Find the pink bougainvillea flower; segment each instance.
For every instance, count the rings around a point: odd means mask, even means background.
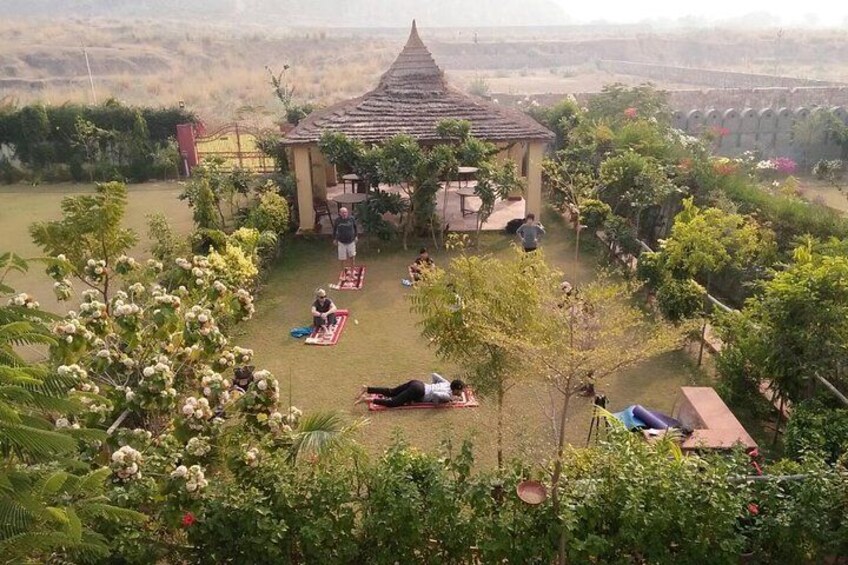
[[[638,110],[634,107],[629,107],[624,110],[624,115],[628,118],[632,119],[637,117],[638,115]]]
[[[755,516],[759,514],[759,506],[755,503],[752,502],[747,505],[747,509],[750,514]]]

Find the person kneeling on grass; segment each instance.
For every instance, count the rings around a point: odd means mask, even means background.
[[[311,310],[313,318],[313,325],[315,329],[319,330],[323,328],[326,331],[332,331],[337,323],[337,318],[335,313],[337,308],[331,299],[327,295],[325,289],[318,289],[316,293],[316,299],[313,303]]]
[[[371,401],[375,404],[391,408],[418,402],[441,404],[451,402],[455,396],[460,397],[466,385],[460,380],[449,381],[436,373],[431,373],[431,384],[426,384],[419,380],[412,380],[393,388],[373,387],[363,386],[354,403],[355,405]],[[367,395],[380,395],[381,397],[372,399]]]
[[[435,264],[428,251],[426,248],[421,248],[418,256],[408,268],[409,277],[409,281],[416,282],[421,280],[422,273],[424,270],[433,268]]]

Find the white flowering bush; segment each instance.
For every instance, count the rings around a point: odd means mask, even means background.
[[[210,421],[215,416],[208,398],[197,398],[189,395],[183,402],[181,409],[183,420],[187,427],[193,430],[206,430],[211,422]]]
[[[53,290],[56,297],[58,301],[64,301],[68,300],[72,297],[73,293],[73,286],[71,280],[64,278],[60,280],[53,283]]]
[[[8,300],[8,306],[14,306],[21,307],[29,309],[36,309],[40,307],[39,303],[31,296],[26,293],[19,293]]]
[[[84,277],[89,281],[96,284],[104,281],[107,277],[109,273],[105,260],[99,259],[88,259],[83,270]]]
[[[207,368],[205,373],[201,378],[202,395],[214,406],[223,407],[230,403],[231,397],[230,391],[232,384],[231,379],[224,378],[221,374]]]
[[[254,380],[250,385],[244,395],[239,399],[238,403],[246,412],[255,416],[257,422],[262,422],[267,421],[271,413],[276,411],[279,400],[279,387],[277,381],[269,371],[265,370],[254,371]]]
[[[190,438],[185,447],[185,451],[188,456],[195,458],[202,458],[211,452],[212,448],[208,437],[204,436],[196,436],[191,438]]]
[[[140,264],[132,257],[122,255],[118,257],[115,263],[115,272],[122,275],[126,275],[141,268]]]
[[[128,445],[124,445],[112,454],[110,466],[116,478],[120,481],[128,481],[142,478],[141,467],[143,462],[143,458],[141,453]]]
[[[197,496],[208,486],[208,482],[205,478],[204,469],[199,465],[195,464],[188,467],[184,465],[179,465],[171,473],[171,478],[181,485],[188,494],[192,496]]]
[[[255,447],[252,447],[245,451],[243,457],[244,463],[250,467],[254,467],[258,466],[260,461],[261,453],[259,449]]]

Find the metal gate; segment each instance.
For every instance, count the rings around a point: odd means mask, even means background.
[[[235,123],[224,126],[209,134],[195,138],[196,150],[198,161],[215,157],[223,159],[225,169],[243,168],[255,172],[274,172],[274,161],[257,148],[258,132]]]

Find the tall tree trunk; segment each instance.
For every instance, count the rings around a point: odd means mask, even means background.
[[[498,405],[497,434],[497,465],[499,470],[503,470],[503,404],[504,392],[502,387],[498,389],[497,400]]]
[[[565,391],[559,421],[559,425],[557,443],[557,453],[552,480],[552,503],[554,512],[557,520],[560,520],[560,511],[561,507],[558,488],[562,471],[562,459],[565,441],[565,433],[568,410],[571,394],[570,379],[569,377]],[[562,565],[566,564],[566,530],[564,524],[561,526],[558,550],[558,555],[557,564]]]

